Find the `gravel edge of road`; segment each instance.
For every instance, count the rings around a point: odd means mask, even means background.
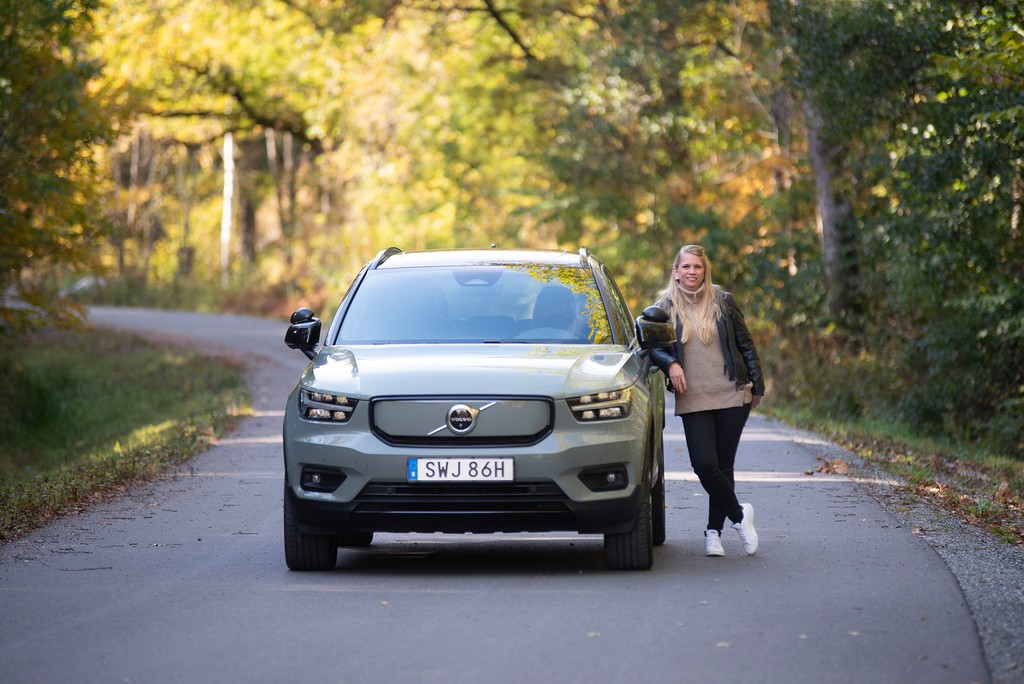
[[[851,466],[851,477],[858,487],[870,494],[900,523],[929,544],[943,560],[958,582],[977,627],[993,684],[1024,684],[1024,547],[1008,544],[990,533],[969,524],[914,493],[895,477],[816,434],[787,425],[771,418],[762,418],[772,426],[793,436],[794,440],[816,452],[824,460],[842,459]]]

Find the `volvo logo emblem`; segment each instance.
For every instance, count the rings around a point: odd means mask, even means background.
[[[480,412],[465,404],[458,404],[450,408],[447,414],[446,421],[448,428],[453,432],[457,434],[465,434],[471,432],[475,426],[477,416]]]
[[[467,434],[475,428],[478,415],[483,411],[495,405],[498,402],[491,402],[477,408],[474,408],[466,404],[456,404],[450,407],[447,412],[445,424],[429,432],[427,436],[432,436],[443,430],[447,427],[450,431],[456,434],[461,435]]]

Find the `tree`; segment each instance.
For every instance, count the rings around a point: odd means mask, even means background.
[[[19,332],[36,326],[42,321],[73,322],[79,310],[58,293],[58,285],[70,276],[99,270],[94,246],[104,231],[97,200],[100,186],[92,146],[105,140],[113,114],[89,88],[98,66],[84,57],[92,16],[97,3],[92,0],[0,0],[0,116],[0,332]]]
[[[1008,0],[966,4],[957,0],[422,0],[394,1],[239,0],[211,3],[170,0],[120,0],[105,7],[95,52],[107,62],[104,85],[136,113],[135,128],[111,149],[112,176],[120,180],[110,214],[123,228],[117,249],[154,283],[218,282],[219,142],[230,131],[236,143],[241,236],[251,294],[293,292],[303,297],[336,296],[367,257],[390,243],[408,248],[502,245],[593,248],[616,270],[633,306],[645,303],[662,284],[674,252],[685,242],[702,242],[716,257],[716,279],[740,290],[779,370],[773,390],[857,415],[874,412],[912,421],[924,429],[974,437],[990,433],[983,412],[996,412],[995,431],[1016,440],[1024,384],[1013,360],[1022,354],[1021,221],[1024,211],[1021,139],[1021,10]],[[136,50],[139,34],[147,35],[147,51]]]
[[[864,383],[835,382],[824,394],[848,396],[847,410],[905,420],[919,430],[961,439],[982,441],[1013,454],[1024,454],[1024,379],[1017,360],[1024,354],[1020,274],[1024,272],[1019,235],[1024,86],[1021,76],[1022,12],[1019,3],[996,2],[979,5],[948,0],[871,0],[860,3],[775,1],[791,53],[792,81],[816,118],[808,126],[819,136],[818,191],[850,209],[845,220],[833,225],[840,272],[825,259],[842,344],[834,346],[834,364],[868,366]]]
[[[933,58],[934,68],[923,76],[929,87],[914,112],[898,129],[892,143],[894,190],[899,201],[889,218],[886,236],[889,247],[907,255],[893,263],[888,278],[899,294],[894,303],[898,315],[906,322],[913,346],[905,349],[903,359],[919,381],[909,388],[905,412],[923,430],[942,430],[968,439],[985,441],[1010,454],[1024,457],[1024,375],[1020,362],[1024,355],[1024,248],[1020,232],[1022,165],[1024,158],[1024,66],[1024,8],[1013,2],[992,2],[979,11],[960,7],[948,25],[955,41]]]
[[[477,246],[529,239],[536,223],[524,208],[541,196],[549,183],[537,160],[530,81],[513,82],[524,64],[507,58],[508,30],[493,19],[500,11],[465,12],[457,5],[434,4],[283,2],[180,3],[163,0],[124,0],[108,7],[96,53],[118,68],[106,70],[109,87],[123,93],[138,113],[138,125],[152,135],[156,172],[143,211],[160,215],[166,242],[182,245],[173,251],[156,244],[157,261],[151,269],[140,259],[134,268],[153,271],[177,254],[197,256],[193,280],[211,280],[217,266],[209,260],[215,237],[209,228],[180,231],[181,203],[169,189],[184,187],[170,167],[209,177],[220,163],[212,152],[223,133],[232,131],[239,151],[238,175],[241,206],[246,215],[245,249],[257,256],[272,285],[284,278],[296,289],[311,289],[357,267],[381,243],[423,248],[454,242]],[[129,223],[131,201],[122,182],[116,215],[123,216],[125,253],[145,254],[144,236]],[[191,225],[210,224],[214,197],[209,183],[196,183],[205,193],[189,202]],[[139,33],[148,35],[148,51],[132,49]],[[183,149],[194,161],[183,165],[177,160]]]
[[[779,186],[795,175],[794,160],[772,113],[775,94],[772,67],[774,55],[763,2],[665,1],[637,3],[579,3],[564,12],[575,21],[559,80],[552,83],[550,106],[539,113],[553,143],[544,150],[545,163],[559,175],[561,192],[541,206],[564,224],[562,240],[587,243],[621,266],[627,288],[641,301],[661,286],[675,252],[685,242],[704,242],[720,259],[724,281],[733,284],[756,272],[779,271],[775,251],[790,252],[778,237],[788,230],[767,209]]]
[[[852,3],[841,0],[770,0],[775,29],[788,49],[789,75],[793,90],[803,102],[808,138],[808,151],[816,183],[817,221],[832,316],[855,328],[865,308],[862,275],[872,267],[863,251],[861,231],[876,180],[874,167],[885,164],[883,153],[890,129],[908,113],[919,90],[918,75],[930,65],[930,54],[941,49],[949,34],[942,29],[949,12],[949,3],[924,0],[874,0]]]

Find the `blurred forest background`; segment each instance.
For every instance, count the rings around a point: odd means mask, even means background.
[[[1000,0],[0,0],[0,337],[12,338],[47,321],[73,322],[84,301],[282,315],[305,303],[328,316],[359,267],[384,247],[591,247],[610,267],[636,310],[665,283],[676,249],[699,241],[713,256],[715,281],[736,292],[761,343],[772,403],[837,419],[898,422],[915,431],[1024,460],[1024,2]]]

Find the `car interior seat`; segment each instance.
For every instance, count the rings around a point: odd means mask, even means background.
[[[547,327],[574,331],[576,322],[576,312],[572,292],[560,285],[546,285],[539,293],[534,305],[533,314],[533,326],[538,327]]]

